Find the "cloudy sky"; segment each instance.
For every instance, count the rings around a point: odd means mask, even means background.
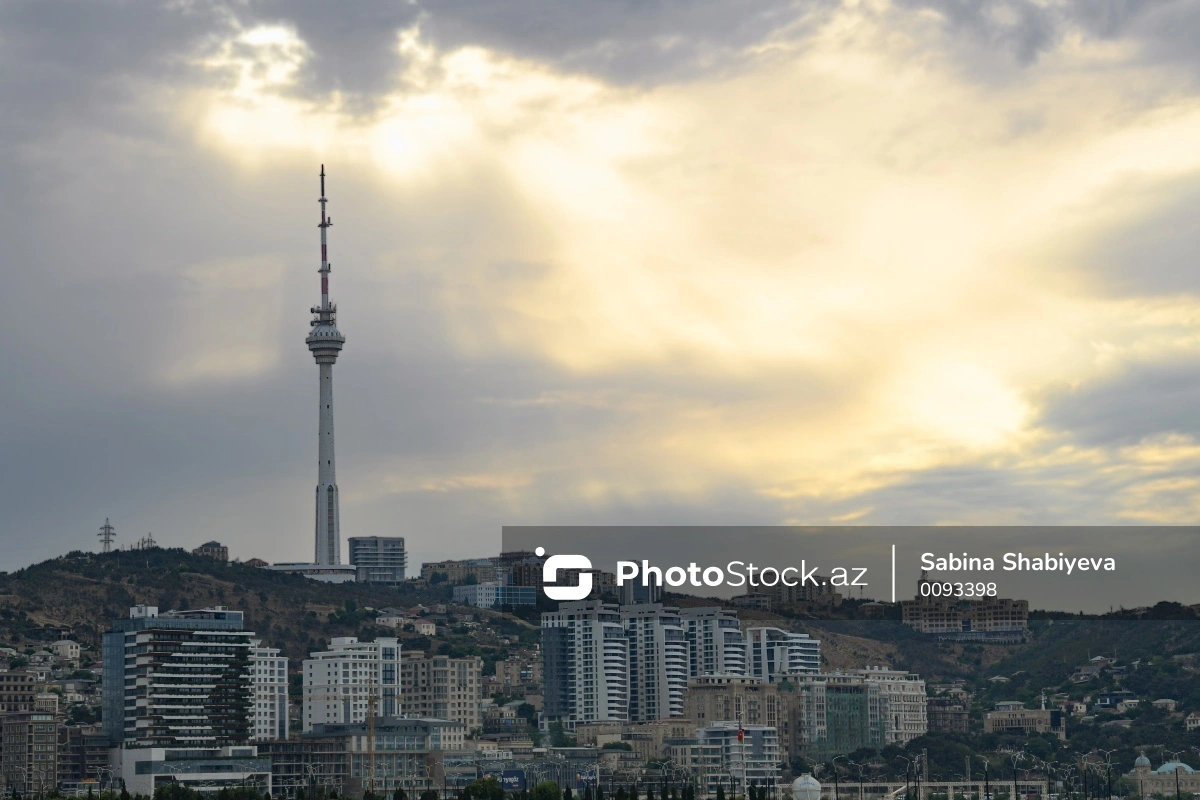
[[[348,343],[334,371],[343,535],[405,535],[413,561],[494,553],[504,523],[1193,524],[1200,507],[1200,74],[1200,3],[1193,0],[809,0],[805,1],[473,0],[122,3],[0,0],[0,157],[3,288],[0,292],[0,490],[3,570],[94,544],[106,516],[124,545],[149,532],[162,544],[191,547],[216,537],[238,557],[311,558],[318,374],[303,341],[318,292],[317,170],[327,164],[333,296]]]

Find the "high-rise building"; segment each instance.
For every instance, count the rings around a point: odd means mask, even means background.
[[[887,701],[881,686],[859,676],[835,673],[792,676],[776,685],[795,687],[789,692],[792,708],[790,712],[793,753],[820,762],[864,748],[881,749],[886,741]]]
[[[288,712],[288,660],[277,648],[265,647],[256,641],[251,660],[254,689],[254,702],[253,739],[257,741],[268,741],[288,738],[289,729]]]
[[[129,747],[217,747],[247,743],[251,737],[254,689],[251,668],[252,632],[244,629],[242,612],[219,607],[159,614],[156,606],[131,607],[129,618],[115,621],[112,630],[103,636],[103,721],[106,734],[114,745],[123,743]]]
[[[748,725],[761,725],[777,729],[781,750],[790,755],[795,755],[793,738],[794,722],[793,711],[796,698],[795,688],[782,682],[773,684],[760,679],[741,675],[726,675],[714,674],[690,679],[685,704],[685,717],[696,725],[702,727],[717,722],[739,721]]]
[[[482,697],[482,659],[477,656],[462,658],[451,658],[447,656],[418,657],[406,657],[401,663],[401,706],[406,716],[448,720],[461,723],[468,733],[481,729],[480,704]]]
[[[629,643],[618,606],[597,601],[561,602],[557,611],[544,613],[541,617],[544,693],[544,721],[561,722],[570,730],[577,722],[626,721],[629,717]]]
[[[757,627],[746,630],[746,669],[748,675],[775,682],[780,676],[816,673],[820,671],[820,642],[803,633],[792,632],[772,627]]]
[[[630,722],[650,722],[683,716],[688,674],[688,643],[679,610],[656,603],[620,607],[620,614],[628,640],[628,664],[629,686],[628,712]]]
[[[684,628],[689,650],[689,678],[717,674],[735,674],[744,675],[746,671],[746,643],[735,611],[717,607],[682,608],[679,613]]]
[[[98,779],[109,764],[109,740],[100,726],[63,726],[58,729],[59,760],[58,769],[59,782],[75,782]]]
[[[58,722],[55,714],[37,711],[9,714],[0,719],[0,740],[1,744],[0,769],[10,789],[23,795],[34,793],[44,796],[56,789],[58,782]]]
[[[884,722],[884,744],[904,744],[928,732],[927,694],[925,682],[918,674],[879,666],[870,666],[864,669],[845,670],[844,674],[860,677],[864,680],[878,684],[886,705],[887,716]]]
[[[379,638],[372,642],[360,642],[354,637],[335,637],[326,651],[312,653],[303,663],[303,731],[308,732],[317,724],[351,724],[365,721],[372,703],[377,716],[397,716],[400,708],[400,647],[396,638]]]
[[[356,580],[361,583],[396,585],[404,582],[407,562],[404,537],[349,537],[348,542],[350,564],[357,568]]]
[[[323,164],[320,175],[321,191],[319,202],[321,209],[320,233],[321,247],[321,265],[318,271],[321,277],[321,304],[310,309],[313,314],[306,343],[318,366],[319,374],[319,420],[318,483],[316,489],[315,518],[315,565],[336,565],[341,563],[340,540],[340,517],[335,457],[332,368],[345,343],[345,338],[336,325],[336,305],[330,302],[329,289],[329,274],[331,270],[327,250],[327,230],[332,224],[326,213],[325,175]]]

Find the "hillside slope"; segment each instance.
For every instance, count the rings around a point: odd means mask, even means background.
[[[420,589],[407,585],[398,588],[353,584],[330,584],[235,563],[225,564],[178,549],[151,548],[102,554],[74,552],[0,577],[0,642],[24,648],[68,635],[85,645],[97,645],[114,618],[126,617],[130,606],[143,603],[167,610],[222,605],[245,612],[247,627],[294,659],[302,658],[335,636],[398,635],[408,649],[429,649],[428,639],[374,625],[368,608],[403,607],[447,601],[450,593],[448,588]],[[490,631],[515,637],[536,635],[529,624],[506,615],[483,611]],[[471,649],[466,639],[459,643],[453,633],[447,639],[448,645]]]

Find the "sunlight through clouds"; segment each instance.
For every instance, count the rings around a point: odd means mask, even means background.
[[[847,3],[813,32],[779,35],[748,50],[738,68],[713,77],[633,89],[475,45],[442,50],[415,25],[398,33],[395,50],[402,60],[391,91],[370,115],[351,114],[336,92],[314,100],[291,91],[312,50],[292,29],[275,26],[242,29],[199,63],[233,81],[188,100],[203,144],[235,163],[339,161],[373,169],[386,190],[434,204],[447,201],[441,185],[486,173],[520,224],[541,236],[522,253],[493,252],[490,259],[532,261],[545,268],[511,281],[445,280],[437,309],[461,352],[472,358],[532,357],[568,375],[602,377],[661,370],[720,386],[787,385],[793,393],[829,392],[797,413],[789,393],[714,405],[701,394],[663,397],[651,412],[625,420],[622,434],[580,435],[578,454],[534,449],[513,457],[542,465],[516,480],[451,469],[467,478],[402,479],[432,492],[501,487],[513,497],[536,490],[538,468],[550,475],[589,462],[593,472],[574,488],[590,503],[657,489],[696,497],[732,480],[803,508],[804,498],[848,499],[905,481],[919,472],[1000,457],[1015,469],[1047,459],[1038,403],[1048,385],[1076,385],[1108,375],[1143,351],[1199,352],[1196,298],[1178,295],[1154,303],[1105,297],[1076,258],[1076,245],[1147,209],[1121,202],[1122,181],[1173,179],[1200,171],[1200,101],[1178,95],[1175,77],[1130,60],[1129,48],[1067,36],[1015,85],[974,82],[927,44],[944,20],[934,13],[905,14],[886,3]],[[481,262],[390,267],[475,276]],[[887,510],[872,502],[830,518],[864,521]]]

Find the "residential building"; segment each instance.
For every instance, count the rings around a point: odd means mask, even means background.
[[[1190,731],[1200,730],[1200,712],[1194,711],[1185,718],[1185,726],[1187,731],[1192,732]]]
[[[480,708],[482,697],[482,659],[477,656],[464,658],[409,656],[401,661],[401,707],[405,715],[446,720],[461,724],[468,734],[481,729]]]
[[[80,645],[72,640],[64,639],[55,642],[47,647],[58,658],[62,660],[75,662],[79,660],[81,653]]]
[[[24,669],[17,669],[4,672],[0,672],[0,715],[24,713],[32,711],[34,706],[36,678],[34,674]]]
[[[920,632],[961,641],[991,641],[998,642],[1021,641],[1028,626],[1028,601],[993,597],[974,599],[933,596],[922,590],[922,586],[931,583],[926,572],[922,572],[915,599],[901,601],[902,621]]]
[[[535,653],[528,657],[511,657],[502,661],[496,662],[496,678],[503,693],[507,694],[517,689],[540,688],[542,683],[542,665],[539,653]]]
[[[361,642],[355,637],[334,637],[327,651],[312,653],[303,663],[303,731],[308,732],[317,724],[352,724],[366,721],[369,707],[373,705],[378,716],[396,716],[400,710],[400,647],[396,638],[379,638],[372,642]]]
[[[254,686],[253,739],[258,742],[288,738],[289,729],[288,710],[289,706],[288,661],[278,648],[265,647],[256,641],[251,658],[251,666]]]
[[[968,730],[969,716],[969,709],[967,703],[959,697],[941,696],[927,698],[926,705],[929,732],[937,732],[966,734]]]
[[[620,613],[628,640],[628,664],[629,686],[628,712],[630,722],[649,722],[684,716],[684,693],[687,689],[688,671],[688,643],[679,610],[654,603],[621,607]]]
[[[738,608],[762,611],[770,611],[772,607],[772,603],[771,599],[768,595],[757,592],[749,592],[742,595],[737,595],[730,599],[730,604]]]
[[[9,787],[23,796],[33,793],[43,796],[50,794],[58,784],[58,722],[55,714],[35,711],[9,714],[0,719],[0,753],[0,771]]]
[[[758,678],[737,674],[700,676],[689,680],[684,716],[696,726],[704,726],[719,722],[739,721],[749,725],[760,725],[773,728],[778,732],[780,749],[790,755],[798,755],[799,742],[794,741],[796,701],[797,695],[793,686],[785,682],[772,684]]]
[[[571,730],[579,722],[606,721],[627,721],[629,717],[629,645],[619,607],[598,601],[560,602],[558,610],[541,614],[543,677],[545,693],[543,722],[558,721]]]
[[[254,694],[251,666],[252,632],[244,629],[242,612],[219,607],[159,614],[156,606],[131,607],[129,618],[115,621],[113,630],[103,636],[103,723],[111,743],[146,748],[182,747],[205,748],[247,744],[252,734]]]
[[[532,607],[536,605],[537,593],[536,588],[525,586],[512,586],[493,581],[483,582],[484,583],[460,585],[453,588],[453,598],[456,603],[481,608],[492,609],[506,607]]]
[[[720,749],[720,773],[731,777],[738,782],[744,780],[747,785],[774,787],[779,783],[781,757],[776,729],[767,726],[739,724],[735,722],[720,722],[696,729],[697,745],[714,745]],[[739,742],[739,729],[743,740]]]
[[[490,559],[472,559],[470,560],[453,560],[422,563],[420,577],[430,583],[436,583],[438,577],[452,585],[458,585],[470,580],[481,583],[494,581],[498,581],[497,570]]]
[[[884,744],[904,744],[928,732],[927,694],[924,680],[918,674],[879,666],[870,666],[864,669],[846,670],[843,674],[860,677],[867,681],[878,684],[886,704],[886,718],[884,722]]]
[[[404,583],[407,563],[404,537],[371,537],[349,537],[348,542],[350,563],[357,568],[357,582],[391,585]]]
[[[228,562],[229,558],[229,552],[227,547],[214,540],[207,542],[196,548],[191,552],[195,555],[209,557],[221,562]]]
[[[796,752],[813,761],[823,762],[862,748],[880,749],[895,737],[889,737],[889,712],[887,696],[881,683],[866,680],[863,676],[843,673],[795,676],[787,680],[788,685],[795,681],[796,690],[793,710],[789,717],[793,724],[792,741]],[[897,719],[893,725],[898,726],[903,723]]]
[[[703,675],[726,674],[746,674],[746,642],[740,628],[736,612],[719,607],[682,608],[679,613],[685,632],[689,652],[688,677],[695,678]]]
[[[58,727],[58,782],[96,780],[109,767],[109,741],[101,726],[65,726]]]
[[[790,607],[805,605],[824,607],[835,607],[840,605],[843,598],[836,590],[830,577],[814,575],[808,580],[798,581],[792,586],[785,585],[782,581],[772,586],[760,586],[759,591],[769,597],[773,608]]]
[[[803,674],[814,674],[820,672],[820,641],[812,638],[806,634],[788,631],[773,627],[753,627],[746,630],[746,671],[748,675],[772,682],[784,676]]]
[[[257,746],[259,752],[270,760],[272,773],[273,797],[294,800],[301,789],[310,797],[318,796],[323,791],[328,798],[334,791],[343,796],[347,781],[348,755],[344,738],[335,736],[317,736],[310,732],[288,740],[280,740],[261,743]]]
[[[1066,723],[1066,714],[1060,709],[1031,710],[1022,708],[988,712],[984,717],[984,733],[1001,733],[1025,736],[1044,733],[1053,733],[1060,741],[1067,740]]]
[[[338,741],[345,755],[345,780],[339,792],[351,797],[360,797],[373,784],[374,793],[391,797],[397,788],[403,788],[410,797],[416,797],[428,790],[441,790],[443,782],[443,753],[464,751],[466,730],[461,724],[439,719],[384,717],[375,719],[372,732],[365,721],[352,724],[316,725],[310,736],[323,742]],[[304,734],[301,739],[308,739],[311,734]],[[370,757],[373,745],[374,759]]]

